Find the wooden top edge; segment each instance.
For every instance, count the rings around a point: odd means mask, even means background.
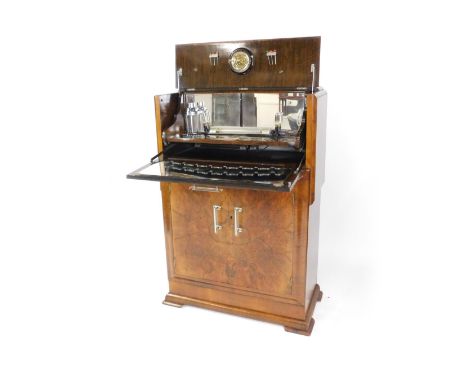
[[[321,36],[307,36],[305,37],[288,37],[282,38],[260,39],[239,40],[227,41],[222,41],[206,42],[188,43],[176,44],[176,47],[183,46],[203,45],[216,44],[225,44],[229,43],[230,44],[254,42],[255,41],[272,41],[289,40],[316,39],[320,41],[321,40]]]

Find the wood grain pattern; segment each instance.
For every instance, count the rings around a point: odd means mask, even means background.
[[[238,279],[241,285],[252,289],[277,295],[292,295],[292,288],[294,245],[295,232],[294,228],[294,217],[298,212],[293,198],[294,193],[280,192],[260,192],[244,189],[231,192],[231,212],[236,207],[243,208],[239,215],[239,224],[243,231],[233,238],[231,247],[233,256],[227,264],[234,279]]]
[[[165,236],[166,260],[167,271],[169,279],[174,276],[173,263],[173,249],[172,240],[173,234],[171,214],[170,186],[170,184],[168,183],[161,182],[160,185],[162,200],[163,219]]]
[[[307,310],[306,317],[304,321],[301,325],[286,325],[284,328],[286,331],[294,333],[303,335],[310,336],[315,323],[315,321],[312,316],[316,306],[317,302],[321,302],[323,294],[318,284],[316,284],[310,299]]]
[[[161,183],[169,291],[163,302],[176,307],[187,304],[281,324],[290,332],[309,335],[314,325],[313,311],[323,295],[316,283],[320,194],[316,187],[317,157],[318,108],[316,94],[307,94],[305,163],[299,178],[292,192],[275,192],[224,187],[222,192],[193,192],[188,189],[189,184]],[[309,38],[245,41],[218,43],[180,45],[176,47],[176,66],[183,68],[180,92],[191,88],[211,92],[237,88],[261,89],[265,91],[303,87],[311,88],[310,63],[316,64],[316,87],[319,76],[320,38]],[[154,97],[158,153],[169,142],[185,142],[179,137],[183,127],[184,106],[181,102],[181,92]],[[230,52],[238,47],[248,47],[255,55],[254,67],[247,75],[238,75],[230,71],[227,60]],[[219,222],[224,228],[215,235],[213,228],[213,204],[220,205]],[[243,207],[239,217],[239,224],[243,231],[239,236],[234,235],[234,207]],[[275,48],[278,53],[276,66],[269,65],[264,52]],[[207,56],[215,51],[219,53],[218,65],[212,67]],[[217,140],[198,142],[190,142],[220,144]],[[235,137],[233,144],[243,144]],[[292,144],[279,141],[278,146]]]
[[[304,319],[305,315],[306,307],[293,299],[285,297],[274,296],[244,289],[234,288],[224,284],[206,283],[194,280],[175,277],[169,280],[169,293],[203,300],[210,302],[241,307],[251,310],[261,311],[278,315],[300,319]]]
[[[275,295],[286,296],[293,294],[293,257],[296,253],[297,241],[296,218],[301,212],[298,208],[298,186],[293,193],[226,189],[219,193],[190,191],[186,184],[171,184],[172,225],[174,230],[173,240],[175,276],[209,282],[213,282]],[[213,205],[221,206],[218,217],[223,229],[215,234],[213,227]],[[237,236],[234,235],[234,207],[241,207],[243,211],[239,215],[239,224],[244,231]]]
[[[226,264],[226,258],[231,254],[231,232],[227,225],[229,219],[228,196],[226,192],[205,192],[191,191],[188,184],[173,184],[171,186],[171,218],[174,229],[173,242],[173,263],[175,275],[192,279],[209,280],[220,282],[228,282],[228,276],[225,272]],[[223,206],[217,213],[219,223],[223,228],[215,234],[213,223],[213,205]]]
[[[316,97],[312,94],[308,94],[306,100],[307,111],[306,120],[306,157],[305,164],[306,168],[310,169],[310,195],[309,204],[314,203],[315,191],[316,147],[317,119],[317,101]]]
[[[174,188],[188,186],[181,184],[161,184],[166,242],[166,252],[170,291],[165,300],[165,304],[178,305],[189,304],[282,324],[286,331],[309,335],[314,325],[312,313],[321,296],[313,286],[310,293],[306,292],[317,275],[307,275],[308,263],[315,259],[316,253],[308,253],[308,242],[319,240],[310,230],[309,205],[311,191],[315,166],[316,102],[314,95],[308,95],[308,110],[307,123],[309,134],[309,144],[306,148],[306,166],[292,193],[280,193],[281,197],[277,200],[263,199],[268,192],[247,190],[243,193],[233,189],[224,189],[222,196],[212,193],[208,198],[201,193],[198,198],[186,198],[184,202],[173,197]],[[197,217],[203,202],[210,204],[217,203],[229,206],[226,214],[220,213],[220,221],[227,229],[222,229],[224,243],[216,243],[213,251],[206,251],[206,241],[186,240],[185,247],[174,248],[174,244],[184,231],[179,225],[185,227],[189,224],[196,227],[194,237],[203,237],[212,227],[212,216],[209,209]],[[236,246],[232,228],[232,214],[228,211],[240,203],[246,212],[240,215],[240,226],[246,229],[243,233],[250,234],[252,240],[242,235]],[[173,113],[175,100],[170,100],[160,112],[164,112],[166,126],[174,121],[169,116]],[[281,236],[281,232],[287,236],[293,231],[292,245],[286,251]],[[188,254],[181,265],[175,254],[180,252]],[[274,257],[268,255],[268,246],[280,249]],[[286,220],[286,229],[282,232],[276,222]],[[187,214],[186,204],[192,205],[193,217]],[[257,208],[261,211],[266,210],[266,214],[255,215],[252,211]],[[200,262],[200,254],[210,260]],[[295,211],[287,216],[283,215],[289,210]],[[257,258],[250,256],[259,252]],[[174,227],[174,220],[179,222]],[[268,227],[270,221],[275,222]]]
[[[224,312],[253,311],[280,317],[271,319],[288,327],[303,330],[307,330],[306,318],[310,304],[305,297],[309,184],[309,170],[303,170],[292,193],[280,193],[246,190],[224,189],[220,192],[192,192],[183,184],[171,184],[163,189],[163,202],[166,237],[166,243],[170,292],[164,301],[181,305],[187,303],[210,308],[213,304],[217,306],[229,306]],[[214,235],[212,216],[212,204],[228,206],[219,213],[219,222],[224,228]],[[233,218],[232,211],[236,205],[244,208],[238,219],[243,231],[237,238],[233,233]],[[263,319],[255,313],[252,317]]]
[[[158,95],[154,96],[156,127],[157,147],[158,153],[162,151],[164,146],[164,133],[168,132],[170,127],[176,124],[176,120],[179,125],[183,126],[183,119],[181,113],[181,102],[179,93],[171,93],[173,94]],[[172,133],[179,133],[179,128],[176,128]]]
[[[234,314],[245,317],[283,325],[286,331],[309,336],[315,323],[312,317],[317,302],[321,300],[322,296],[319,285],[316,285],[310,301],[308,303],[308,308],[303,318],[296,318],[247,308],[240,306],[225,304],[216,302],[212,302],[206,299],[200,299],[183,295],[179,295],[172,293],[167,294],[163,303],[170,304],[175,304],[176,306],[185,305],[190,305],[213,310],[225,313]]]
[[[156,125],[156,135],[157,147],[158,153],[162,151],[163,149],[162,129],[161,126],[161,115],[160,100],[160,96],[154,96],[155,115]]]
[[[195,89],[199,90],[205,89],[262,88],[311,88],[312,82],[311,64],[315,64],[316,69],[315,78],[315,87],[319,86],[320,62],[320,37],[306,37],[302,38],[291,38],[264,40],[255,40],[176,45],[176,70],[182,67],[182,75],[180,79],[180,90]],[[232,72],[228,63],[229,57],[232,51],[242,47],[249,49],[254,57],[254,63],[252,68],[248,73],[241,75]],[[270,50],[277,50],[277,65],[269,65],[266,54]],[[210,64],[209,53],[219,53],[218,65],[214,66]]]
[[[309,200],[310,178],[310,169],[303,169],[301,172],[301,178],[296,185],[294,197],[296,205],[297,212],[294,217],[295,244],[294,251],[295,254],[293,264],[293,281],[292,279],[293,294],[299,303],[304,304],[307,298],[306,295],[305,286],[307,279],[307,254],[309,235],[308,229],[309,213]]]
[[[320,207],[321,199],[321,189],[324,180],[325,162],[326,106],[327,97],[325,91],[314,94],[316,112],[315,135],[314,170],[314,184],[311,189],[313,193],[313,203],[310,205],[309,212],[308,235],[307,262],[306,300],[313,292],[314,287],[317,282],[318,256],[319,250]]]

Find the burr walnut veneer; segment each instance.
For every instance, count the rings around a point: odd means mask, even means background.
[[[280,324],[288,331],[309,335],[314,324],[313,312],[322,295],[317,279],[320,197],[324,179],[326,92],[318,86],[320,37],[180,45],[175,49],[179,92],[154,97],[155,104],[158,160],[130,174],[129,178],[159,180],[162,197],[169,289],[163,303],[174,306],[191,305]],[[303,97],[305,107],[297,113],[299,128],[283,135],[273,133],[261,136],[249,134],[226,135],[209,133],[194,135],[184,133],[187,101],[195,92],[243,92],[245,100],[256,98],[260,88],[265,92],[276,92],[285,105]],[[235,168],[229,165],[235,163],[240,170],[239,180],[234,176],[226,179],[178,173],[180,163],[189,168]],[[252,52],[253,66],[247,74],[241,75],[228,70],[230,52],[241,47]],[[283,179],[250,181],[240,178],[249,171],[260,174],[265,166],[289,175]],[[156,176],[144,172],[147,168],[161,165],[161,172]],[[311,74],[311,67],[317,71]]]

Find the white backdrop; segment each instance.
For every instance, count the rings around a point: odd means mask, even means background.
[[[454,1],[298,1],[293,2],[213,1],[42,1],[2,1],[0,11],[0,381],[203,381],[306,380],[325,381],[466,380],[467,309],[467,137],[466,94],[468,75],[466,12]],[[316,324],[311,337],[292,335],[278,326],[189,307],[174,309],[161,304],[167,285],[159,184],[126,180],[124,176],[156,154],[153,96],[174,88],[174,45],[178,43],[322,35],[321,84],[329,91],[326,181],[322,194],[319,281],[325,294],[315,313]]]

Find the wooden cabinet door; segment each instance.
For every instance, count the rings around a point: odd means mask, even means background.
[[[207,187],[172,183],[170,192],[173,250],[172,263],[175,276],[204,281],[227,282],[227,275],[225,274],[226,260],[232,250],[231,245],[232,233],[228,225],[230,219],[228,195],[225,191],[214,187]],[[221,229],[214,230],[215,213],[217,222]]]
[[[232,251],[229,266],[232,283],[246,288],[270,294],[285,296],[292,295],[293,266],[295,227],[294,221],[295,211],[295,201],[293,192],[261,192],[250,190],[239,190],[232,194],[232,202],[233,210],[237,215],[237,219],[233,219],[233,224],[237,220],[238,231],[236,235],[233,231]]]

